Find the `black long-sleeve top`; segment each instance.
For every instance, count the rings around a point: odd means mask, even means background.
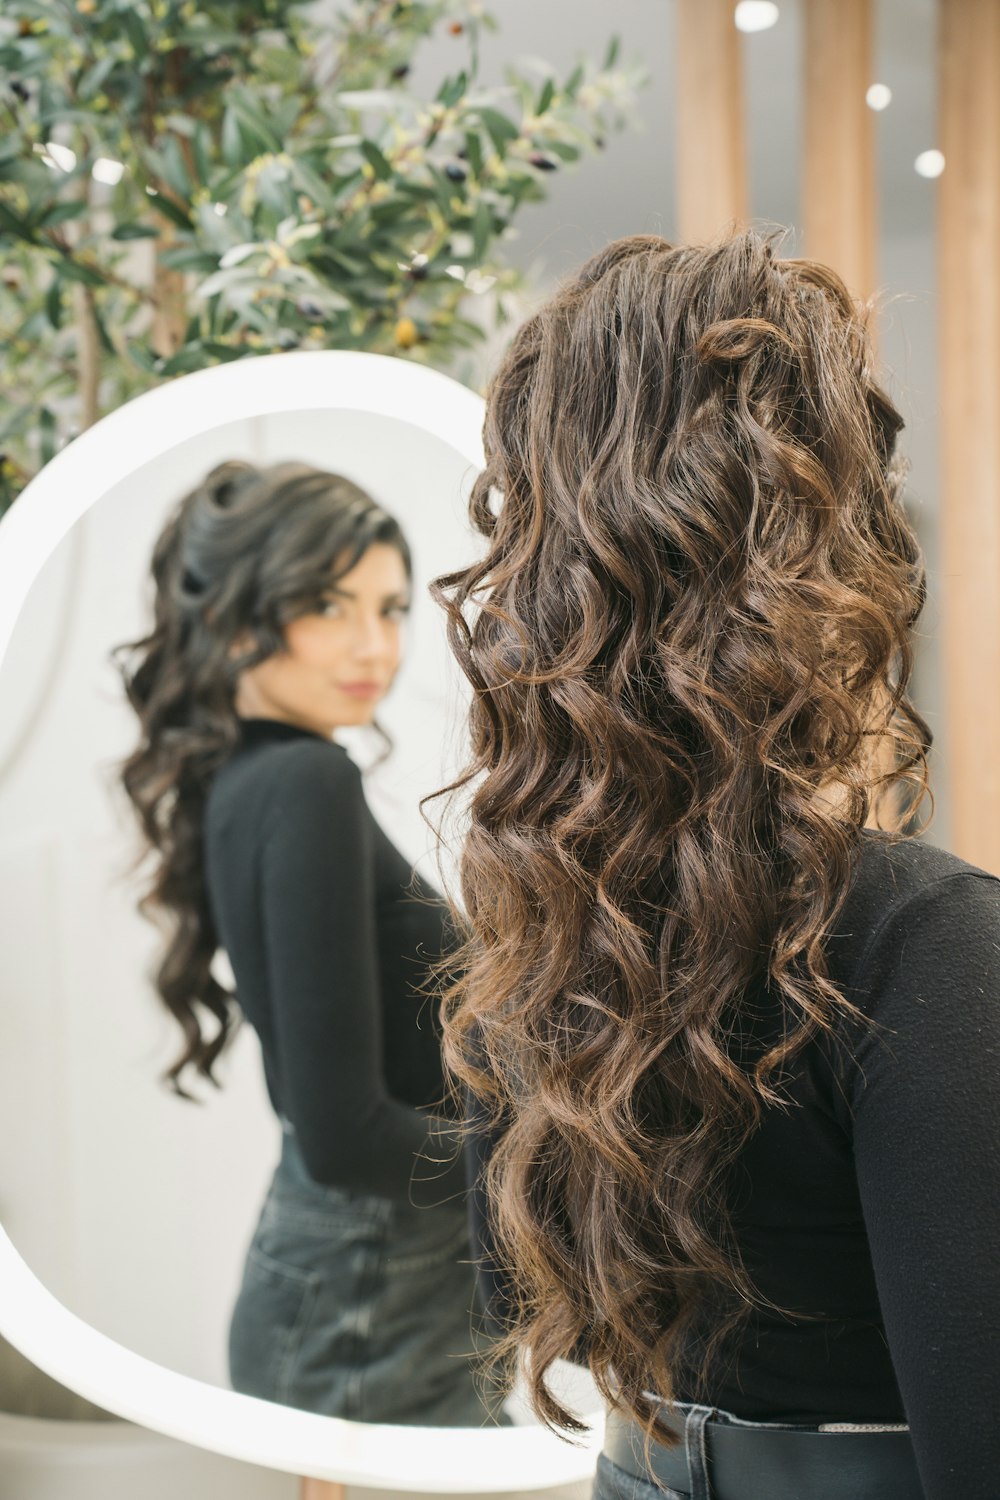
[[[1000,967],[1000,880],[926,844],[865,835],[854,881],[826,948],[831,978],[877,1027],[839,1022],[837,1041],[815,1038],[793,1066],[790,1110],[770,1109],[736,1164],[730,1200],[737,1240],[756,1288],[793,1316],[758,1311],[717,1361],[704,1400],[749,1420],[805,1422],[909,1423],[927,1500],[997,1500],[1000,1495]],[[475,1248],[485,1259],[484,1289],[494,1313],[503,1316],[506,1286],[490,1263],[491,1243],[486,1206],[477,1185],[492,1142],[484,1132],[470,1151]],[[780,1006],[755,995],[761,1038],[780,1035]]]
[[[245,719],[241,725],[241,743],[211,781],[205,810],[204,847],[209,901],[219,940],[233,968],[239,1005],[259,1036],[269,1097],[276,1111],[292,1124],[309,1173],[317,1182],[414,1202],[435,1203],[465,1189],[454,1124],[444,1121],[440,1035],[433,1000],[417,992],[431,962],[455,947],[444,899],[416,874],[376,822],[364,798],[360,772],[343,747],[297,726],[271,719]]]

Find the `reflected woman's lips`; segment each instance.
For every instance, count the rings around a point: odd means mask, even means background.
[[[340,690],[353,696],[362,697],[370,697],[378,695],[382,690],[380,684],[372,682],[354,682],[356,683],[338,684]]]

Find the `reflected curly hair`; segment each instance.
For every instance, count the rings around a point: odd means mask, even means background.
[[[857,1011],[827,978],[823,942],[844,900],[867,821],[900,834],[927,791],[928,728],[905,695],[913,664],[910,632],[925,599],[922,555],[900,502],[902,470],[892,457],[902,420],[875,379],[864,318],[833,271],[807,260],[778,258],[774,236],[746,231],[709,247],[676,247],[653,235],[619,239],[594,257],[518,330],[487,391],[485,466],[471,493],[471,521],[488,543],[480,562],[435,580],[431,591],[447,612],[450,646],[471,686],[471,760],[461,776],[434,796],[470,789],[459,887],[470,934],[453,983],[443,985],[447,1066],[502,1131],[485,1179],[499,1266],[514,1287],[514,1308],[496,1355],[508,1378],[521,1355],[536,1413],[551,1426],[579,1428],[544,1379],[554,1361],[584,1347],[601,1394],[670,1442],[645,1391],[669,1399],[682,1382],[704,1380],[714,1352],[756,1301],[726,1215],[726,1173],[767,1106],[781,1102],[781,1074],[808,1039]],[[784,1036],[760,1056],[740,1046],[751,995],[767,985],[779,1000]]]
[[[235,459],[216,466],[178,505],[155,543],[151,566],[155,594],[153,627],[142,639],[116,647],[112,655],[140,725],[140,742],[120,767],[120,780],[141,828],[145,852],[156,856],[152,877],[139,905],[145,915],[163,921],[169,936],[155,976],[156,990],[183,1033],[184,1047],[165,1075],[177,1093],[190,1098],[181,1081],[188,1068],[215,1083],[213,1068],[232,1035],[237,1017],[233,996],[211,972],[218,939],[209,903],[203,856],[203,814],[210,780],[240,742],[235,696],[241,673],[287,648],[284,629],[293,619],[319,609],[334,580],[351,570],[374,541],[397,548],[409,578],[412,574],[411,552],[397,521],[348,478],[293,461],[260,467]],[[393,742],[375,725],[387,749]]]

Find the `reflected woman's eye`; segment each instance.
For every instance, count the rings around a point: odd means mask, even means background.
[[[328,597],[321,601],[316,612],[326,617],[335,617],[342,612],[342,602],[334,598]]]
[[[395,619],[400,622],[404,621],[408,616],[410,612],[410,604],[401,604],[389,607],[385,612],[386,615]]]

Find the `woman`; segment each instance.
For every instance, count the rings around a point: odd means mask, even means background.
[[[594,1494],[602,1500],[694,1495],[705,1500],[994,1500],[1000,1493],[1000,1260],[998,1059],[1000,1055],[1000,881],[902,833],[923,788],[929,732],[907,699],[912,630],[925,596],[920,552],[899,500],[901,472],[893,454],[901,419],[875,380],[865,324],[836,275],[809,261],[776,259],[771,241],[749,231],[706,249],[639,235],[609,244],[518,331],[489,388],[485,429],[487,464],[472,493],[471,518],[488,543],[481,562],[436,581],[455,654],[472,685],[473,795],[460,886],[472,933],[446,1003],[445,1060],[474,1095],[480,1118],[480,1227],[490,1305],[505,1335],[499,1354],[522,1360],[538,1415],[554,1425],[575,1425],[544,1382],[555,1358],[585,1360],[613,1409]]]
[[[232,462],[216,468],[181,504],[154,548],[155,622],[151,635],[125,650],[127,693],[142,725],[141,743],[123,767],[123,781],[157,865],[143,909],[170,918],[171,934],[157,977],[158,992],[184,1031],[184,1048],[168,1075],[180,1093],[188,1069],[209,1079],[233,1028],[234,999],[211,972],[217,947],[229,955],[240,1006],[259,1036],[269,1097],[283,1124],[282,1154],[250,1247],[230,1332],[231,1383],[245,1393],[321,1413],[392,1423],[480,1424],[485,1414],[471,1375],[469,1314],[473,1299],[462,1169],[454,1122],[444,1117],[439,1031],[421,986],[428,961],[455,949],[440,896],[420,880],[376,823],[366,805],[360,772],[332,735],[340,727],[370,723],[397,670],[411,581],[410,553],[398,524],[348,479],[295,463],[263,468]]]

